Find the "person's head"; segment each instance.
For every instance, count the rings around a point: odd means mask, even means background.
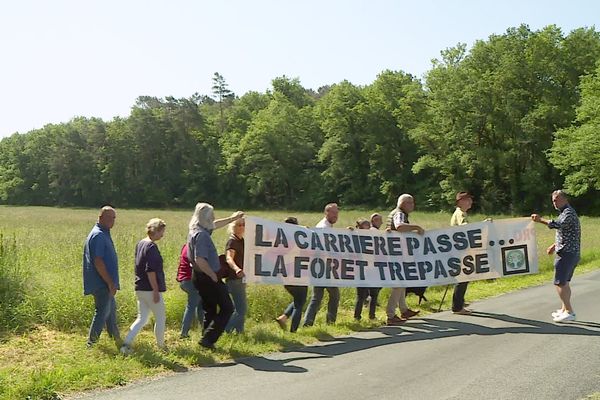
[[[110,206],[103,206],[100,210],[98,219],[98,223],[104,227],[108,228],[106,229],[111,229],[114,225],[116,217],[116,212],[114,208]]]
[[[200,227],[201,228],[211,231],[215,229],[214,222],[214,210],[213,206],[207,203],[200,202],[196,204],[194,212],[189,224],[189,230],[192,231]]]
[[[456,204],[461,210],[465,212],[469,210],[472,206],[473,202],[473,199],[471,194],[465,191],[461,191],[456,194]]]
[[[153,241],[159,240],[163,237],[165,232],[166,224],[162,219],[156,218],[152,218],[146,225],[146,229],[148,237]]]
[[[552,194],[552,201],[553,205],[557,210],[562,208],[568,204],[568,198],[566,194],[563,190],[555,190]]]
[[[283,221],[286,223],[297,225],[298,225],[298,221],[296,217],[290,216]]]
[[[243,238],[244,237],[245,229],[245,220],[244,218],[240,218],[235,221],[231,222],[228,226],[228,232],[231,236],[231,233],[239,238]]]
[[[335,203],[330,203],[325,206],[324,213],[325,217],[329,223],[334,224],[337,222],[339,213],[339,209],[337,204]]]
[[[397,208],[407,214],[408,214],[414,210],[415,206],[415,204],[413,196],[409,194],[403,194],[398,197],[397,206]]]
[[[382,216],[378,213],[373,213],[370,217],[370,222],[371,226],[377,229],[379,229],[383,223],[383,221]]]
[[[367,220],[363,218],[360,218],[356,220],[356,229],[370,229],[371,225],[371,223]]]

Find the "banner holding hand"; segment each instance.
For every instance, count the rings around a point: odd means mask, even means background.
[[[534,224],[529,218],[508,219],[482,222],[436,230],[426,231],[423,236],[412,233],[380,232],[369,230],[325,229],[312,229],[290,224],[285,224],[254,217],[246,217],[245,252],[246,282],[308,286],[369,287],[409,287],[432,286],[534,273],[538,271],[537,251]]]

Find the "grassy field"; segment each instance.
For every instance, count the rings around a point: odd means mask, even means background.
[[[249,311],[246,334],[240,335],[224,335],[218,343],[216,352],[208,352],[197,345],[199,331],[195,331],[190,340],[178,339],[181,318],[186,298],[175,280],[179,250],[185,240],[191,211],[147,210],[117,210],[117,219],[112,235],[120,258],[121,290],[117,295],[120,328],[124,335],[136,316],[136,305],[133,288],[133,253],[135,245],[144,235],[146,222],[153,217],[160,217],[167,222],[166,236],[158,243],[165,261],[168,291],[165,296],[167,308],[167,352],[161,352],[156,349],[150,323],[138,337],[132,355],[123,357],[104,333],[97,347],[88,350],[85,345],[87,333],[93,310],[93,299],[82,295],[81,270],[82,245],[97,216],[97,210],[35,207],[0,207],[0,388],[0,399],[59,399],[63,395],[91,389],[125,384],[134,380],[163,373],[176,372],[225,360],[288,348],[383,324],[385,314],[383,308],[378,311],[379,321],[358,323],[351,319],[356,290],[343,288],[338,323],[334,326],[325,325],[322,311],[314,327],[301,329],[295,334],[281,331],[273,318],[281,313],[290,298],[283,288],[270,286],[249,286]],[[552,272],[552,258],[541,253],[553,240],[553,232],[538,225],[540,274],[478,282],[470,285],[466,298],[471,301],[550,281]],[[577,273],[583,273],[596,267],[600,258],[600,239],[598,219],[582,217],[583,233],[583,258]],[[413,213],[411,221],[429,229],[448,226],[451,210],[446,213]],[[288,215],[296,215],[301,223],[312,226],[321,218],[320,213],[273,212],[248,212],[248,214],[281,221]],[[352,225],[358,217],[368,217],[373,210],[341,210],[338,226]],[[420,307],[425,313],[437,310],[444,288],[428,288],[428,302]],[[226,234],[224,228],[213,235],[218,251],[224,248]],[[383,289],[380,302],[385,305],[389,290]],[[230,211],[217,211],[217,218],[229,215]],[[416,307],[414,297],[409,296],[409,305]],[[480,220],[485,217],[474,215],[471,220]]]

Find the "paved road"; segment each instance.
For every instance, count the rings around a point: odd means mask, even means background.
[[[90,394],[82,397],[87,400],[192,399],[360,399],[580,399],[591,393],[600,391],[600,271],[575,278],[573,285],[574,300],[578,321],[562,324],[553,324],[549,313],[558,307],[554,287],[549,285],[527,289],[473,304],[478,314],[471,316],[456,316],[446,312],[411,321],[402,327],[387,327],[304,348],[300,351],[279,353],[239,360],[238,363],[205,368],[113,390]]]

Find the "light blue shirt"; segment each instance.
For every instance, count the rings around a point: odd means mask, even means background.
[[[108,288],[108,286],[99,274],[94,264],[94,259],[99,256],[103,261],[106,267],[107,272],[111,277],[116,288],[120,290],[119,281],[118,259],[110,233],[110,230],[101,225],[97,222],[89,234],[84,245],[83,260],[83,275],[84,295],[92,294],[97,290],[101,288]]]
[[[205,259],[214,272],[218,272],[220,268],[219,256],[211,238],[211,232],[200,227],[191,234],[187,242],[193,245],[193,255],[191,251],[192,247],[188,246],[188,256],[191,259],[195,259],[195,257],[201,257]]]

